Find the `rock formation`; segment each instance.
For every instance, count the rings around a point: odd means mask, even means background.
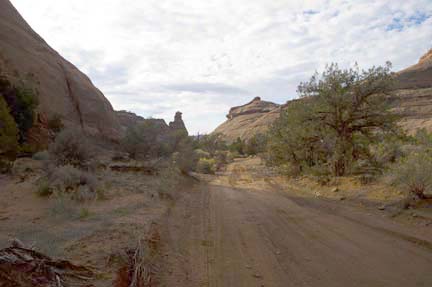
[[[396,110],[402,114],[401,126],[406,129],[409,133],[414,133],[417,129],[422,128],[432,131],[432,48],[426,54],[421,57],[418,63],[399,72],[396,75],[397,84],[396,85],[397,89],[395,92],[395,101],[394,105]]]
[[[250,138],[254,135],[261,132],[265,132],[268,127],[274,120],[278,118],[281,108],[281,106],[271,102],[263,101],[258,97],[256,97],[250,102],[241,106],[231,108],[227,116],[228,120],[215,129],[214,133],[220,133],[224,135],[227,141],[231,142],[235,140],[239,137],[246,140]]]
[[[176,112],[174,119],[174,121],[169,123],[169,126],[171,130],[179,130],[186,131],[186,133],[188,133],[185,125],[182,118],[182,113],[180,112]]]
[[[33,84],[39,95],[39,102],[38,113],[47,118],[55,114],[60,114],[65,125],[79,127],[89,134],[94,135],[100,135],[115,140],[121,136],[121,130],[115,113],[110,103],[104,96],[92,83],[90,79],[48,45],[25,21],[18,12],[8,0],[0,0],[0,70],[12,81],[16,80],[17,76],[31,78]]]
[[[424,128],[432,132],[432,48],[425,55],[421,57],[418,63],[395,74],[396,82],[392,97],[392,103],[395,111],[402,115],[401,126],[410,133],[413,133],[420,128]],[[278,118],[281,110],[291,102],[289,101],[284,105],[279,105],[269,102],[263,101],[258,97],[250,102],[242,106],[231,108],[227,116],[228,120],[223,123],[215,129],[214,133],[222,133],[229,143],[239,137],[246,140],[249,139],[256,134],[265,132],[274,120]]]
[[[174,121],[170,122],[169,125],[162,119],[156,119],[150,118],[146,119],[131,112],[125,111],[116,111],[117,117],[123,132],[127,130],[126,129],[135,125],[147,122],[151,122],[156,125],[160,127],[160,129],[167,132],[179,130],[184,130],[187,134],[187,130],[184,123],[182,119],[182,112],[176,112],[174,119]]]

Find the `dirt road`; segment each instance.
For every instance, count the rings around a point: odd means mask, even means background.
[[[255,191],[212,185],[203,185],[188,193],[176,204],[167,220],[166,244],[165,253],[167,266],[162,279],[162,286],[183,286],[238,287],[264,286],[268,287],[311,286],[323,287],[352,286],[378,287],[417,286],[432,286],[432,246],[431,227],[416,227],[402,226],[389,219],[374,213],[369,213],[340,202],[317,199],[299,198],[284,192],[270,191]]]

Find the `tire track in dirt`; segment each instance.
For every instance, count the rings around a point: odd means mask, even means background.
[[[316,199],[305,199],[301,202],[277,192],[267,191],[252,191],[220,186],[203,184],[195,190],[189,192],[174,207],[171,215],[167,220],[167,227],[169,258],[166,263],[168,272],[164,272],[165,286],[206,286],[215,287],[270,286],[274,287],[307,286],[328,287],[349,286],[369,287],[390,286],[432,286],[432,275],[429,270],[432,265],[432,252],[422,244],[410,239],[418,237],[410,234],[411,230],[395,224],[388,219],[368,217],[349,206],[340,211],[333,208],[332,203]],[[422,242],[430,243],[432,238],[417,238]],[[392,231],[383,232],[381,228]]]

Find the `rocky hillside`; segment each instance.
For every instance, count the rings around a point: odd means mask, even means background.
[[[401,126],[411,133],[420,128],[425,128],[432,132],[432,49],[421,57],[418,63],[401,71],[396,74],[396,87],[393,98],[394,109],[402,114]],[[258,97],[252,101],[242,106],[231,108],[227,116],[227,120],[214,130],[215,133],[221,133],[226,137],[227,141],[232,141],[239,137],[246,140],[250,138],[255,134],[265,132],[271,123],[278,118],[280,112],[284,106],[289,105],[290,101],[283,105],[279,105],[269,102],[263,101]]]
[[[250,102],[241,106],[231,108],[227,116],[228,120],[215,129],[214,133],[220,133],[224,135],[228,141],[233,141],[239,137],[243,139],[248,139],[258,132],[265,132],[269,124],[271,124],[279,115],[281,107],[280,105],[266,101],[262,101],[258,96]]]
[[[395,92],[395,109],[403,114],[403,118],[401,124],[405,129],[411,133],[420,128],[424,128],[432,132],[432,49],[420,58],[418,63],[397,73],[397,89]]]
[[[46,118],[58,113],[62,118],[65,125],[81,127],[89,134],[103,136],[110,139],[118,139],[121,134],[121,129],[115,113],[110,103],[104,96],[92,83],[89,78],[49,46],[26,22],[8,0],[0,0],[0,71],[13,82],[17,78],[29,78],[39,94],[39,105],[38,109],[39,119]]]

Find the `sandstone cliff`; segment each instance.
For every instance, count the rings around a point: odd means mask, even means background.
[[[30,77],[39,94],[39,102],[38,113],[46,118],[58,113],[62,118],[65,125],[80,127],[90,135],[98,135],[115,140],[121,136],[121,130],[115,113],[110,103],[104,96],[92,83],[90,79],[48,45],[25,21],[13,6],[9,0],[0,0],[0,69],[12,82],[18,77]]]
[[[414,133],[417,129],[424,128],[432,132],[432,48],[425,55],[421,57],[418,63],[395,74],[396,82],[393,94],[393,104],[395,111],[402,114],[401,126],[410,133]],[[290,101],[283,105],[279,105],[269,102],[263,101],[258,97],[246,105],[231,108],[227,116],[228,120],[223,123],[215,129],[214,133],[221,133],[225,136],[226,140],[230,142],[239,137],[243,139],[247,140],[256,134],[265,132],[278,116],[284,106],[289,105]]]
[[[397,73],[396,78],[397,82],[396,86],[395,97],[395,109],[403,115],[401,122],[401,126],[406,129],[409,133],[414,133],[417,129],[422,128],[432,131],[432,49],[420,58],[418,63],[403,70]]]
[[[279,115],[281,106],[271,102],[262,101],[259,97],[255,97],[251,102],[241,106],[231,108],[227,116],[228,120],[215,129],[214,133],[220,133],[224,135],[227,141],[231,142],[235,140],[239,137],[243,139],[249,139],[254,135],[261,132],[265,132],[268,127]]]

